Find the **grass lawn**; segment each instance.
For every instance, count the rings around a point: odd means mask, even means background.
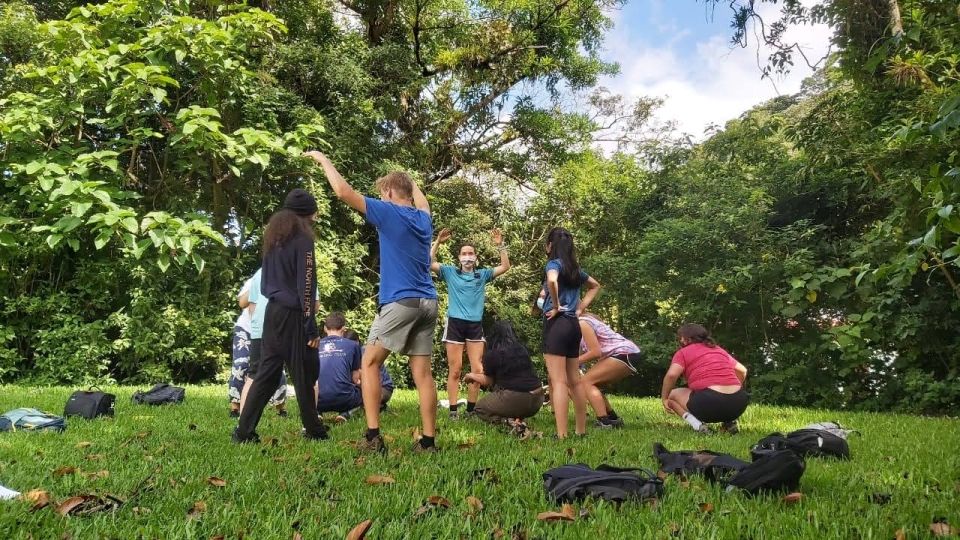
[[[349,444],[363,433],[362,417],[333,428],[330,442],[302,441],[295,412],[284,420],[268,409],[258,430],[265,441],[259,445],[233,445],[229,437],[235,421],[229,418],[223,387],[189,387],[182,405],[155,408],[130,404],[131,387],[110,388],[118,397],[116,418],[91,421],[70,419],[66,433],[0,433],[0,484],[22,492],[48,490],[54,505],[34,512],[27,501],[0,501],[0,538],[257,538],[344,538],[355,524],[373,519],[368,538],[512,538],[764,538],[892,538],[899,528],[910,538],[930,537],[930,524],[939,517],[960,528],[960,425],[957,420],[758,406],[748,409],[738,435],[698,436],[677,418],[666,418],[656,399],[613,398],[613,404],[629,425],[622,431],[591,430],[584,440],[552,441],[552,416],[544,409],[530,424],[546,434],[543,440],[518,441],[469,419],[451,423],[441,414],[439,439],[441,454],[411,455],[412,429],[418,422],[413,391],[397,391],[381,426],[392,446],[389,456],[360,458]],[[694,477],[687,486],[668,478],[664,497],[658,505],[628,503],[618,507],[593,500],[577,506],[589,513],[575,522],[537,522],[538,512],[557,509],[545,497],[540,475],[550,467],[571,462],[655,468],[650,445],[659,440],[671,449],[708,448],[748,459],[750,446],[765,434],[831,419],[863,432],[851,438],[852,461],[809,460],[800,486],[805,498],[792,505],[775,496],[751,498],[722,490]],[[70,389],[0,386],[0,412],[27,405],[60,414]],[[116,510],[85,516],[60,517],[53,509],[56,504],[76,494],[111,494],[127,501]],[[429,496],[443,496],[453,504],[414,516]],[[364,480],[374,474],[393,476],[395,484],[370,486]],[[482,500],[483,510],[475,511],[465,500],[469,495]],[[224,479],[225,486],[212,485],[209,477]],[[188,515],[199,501],[206,510]],[[713,504],[712,512],[701,511],[701,502]],[[492,469],[492,475],[475,475],[477,469]]]

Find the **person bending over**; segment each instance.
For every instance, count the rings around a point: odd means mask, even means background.
[[[546,249],[548,257],[542,289],[546,291],[543,307],[543,354],[549,377],[549,391],[556,424],[557,438],[566,438],[568,433],[569,397],[573,396],[575,415],[575,433],[582,436],[586,430],[586,399],[578,363],[581,335],[578,318],[592,302],[599,290],[600,284],[581,269],[577,261],[572,233],[559,227],[551,230],[547,238]],[[588,290],[581,301],[580,297],[582,286]]]
[[[528,350],[518,339],[511,324],[505,321],[500,321],[493,324],[488,349],[482,358],[483,373],[470,372],[464,379],[493,390],[478,400],[475,410],[477,417],[490,423],[503,424],[515,419],[519,422],[536,414],[543,405],[543,393],[541,381],[534,370]]]
[[[428,201],[409,175],[398,171],[391,172],[375,181],[381,199],[365,197],[354,190],[339,173],[328,158],[317,150],[305,153],[320,164],[336,196],[364,216],[378,230],[380,268],[379,309],[371,327],[362,361],[361,378],[367,430],[359,446],[362,451],[386,453],[387,449],[380,431],[380,411],[381,389],[378,372],[391,352],[408,356],[413,377],[418,392],[423,436],[414,443],[413,452],[435,452],[437,393],[431,370],[431,358],[437,314],[437,295],[430,273],[430,247],[433,231]]]
[[[345,337],[346,320],[342,312],[333,312],[324,319],[325,337],[319,341],[318,350],[319,375],[315,385],[318,413],[335,412],[341,415],[346,414],[362,405],[360,386],[361,349],[358,343]]]
[[[613,330],[592,313],[585,313],[578,319],[582,335],[581,354],[578,361],[581,366],[596,360],[582,378],[587,398],[597,417],[595,425],[601,429],[620,428],[624,426],[623,421],[612,408],[599,386],[610,384],[637,373],[634,363],[642,360],[642,353],[637,345]]]
[[[442,229],[431,248],[431,268],[447,285],[449,301],[443,336],[448,362],[447,392],[450,405],[450,419],[458,419],[458,394],[465,348],[472,373],[482,373],[482,361],[484,346],[484,336],[481,322],[483,318],[486,287],[489,282],[509,270],[510,263],[501,232],[495,228],[490,235],[500,254],[500,264],[493,268],[477,268],[477,256],[475,247],[469,243],[461,246],[458,253],[459,265],[440,265],[436,259],[436,252],[439,245],[450,239],[451,233],[449,229]],[[467,414],[473,412],[479,395],[479,385],[468,381]]]
[[[739,429],[737,421],[749,404],[749,396],[743,388],[748,369],[714,342],[706,328],[698,324],[687,323],[681,326],[676,333],[681,348],[674,354],[670,367],[663,379],[661,398],[665,411],[680,416],[695,430],[702,433],[711,433],[707,423],[722,422],[722,430],[731,433],[737,433]],[[676,388],[677,379],[682,375],[687,380],[687,388]]]

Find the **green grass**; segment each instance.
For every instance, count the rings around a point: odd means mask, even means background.
[[[258,431],[266,442],[260,445],[232,445],[229,436],[235,422],[229,417],[222,387],[189,387],[184,404],[157,408],[130,404],[131,387],[111,388],[118,395],[117,418],[91,421],[71,419],[66,433],[0,433],[0,484],[19,491],[46,489],[56,502],[83,493],[111,494],[127,500],[143,484],[140,494],[113,512],[62,518],[49,507],[32,513],[26,501],[0,501],[0,538],[59,538],[67,532],[74,538],[270,538],[292,538],[297,527],[304,538],[343,538],[354,525],[370,517],[374,522],[368,538],[490,538],[494,530],[523,530],[527,538],[890,538],[902,527],[909,538],[926,537],[935,517],[960,526],[960,427],[957,420],[758,406],[749,408],[738,436],[698,436],[677,419],[666,417],[655,399],[613,398],[614,405],[629,424],[625,431],[591,431],[585,440],[552,441],[552,416],[544,409],[531,423],[548,438],[532,441],[515,440],[473,421],[447,422],[442,414],[438,442],[444,449],[437,455],[411,455],[412,429],[417,423],[414,392],[398,391],[381,426],[392,442],[390,456],[360,460],[350,445],[363,431],[362,417],[333,428],[331,441],[317,443],[301,440],[295,413],[285,420],[268,410]],[[864,433],[851,439],[852,461],[810,460],[800,487],[805,496],[799,504],[787,505],[777,496],[749,498],[694,479],[685,487],[670,478],[660,505],[628,503],[618,507],[593,500],[580,505],[590,516],[572,523],[538,523],[536,513],[557,508],[546,500],[540,475],[548,468],[570,462],[655,468],[650,445],[659,440],[672,449],[707,448],[747,458],[749,447],[764,434],[822,420],[837,420]],[[0,386],[0,412],[25,405],[60,413],[70,389]],[[432,494],[448,498],[453,506],[414,517],[416,511]],[[373,473],[394,476],[394,485],[366,485],[364,479]],[[491,467],[500,481],[475,480],[473,470]],[[484,509],[473,516],[464,498],[471,495],[483,500]],[[208,508],[199,519],[188,519],[187,512],[199,500]],[[870,502],[873,492],[893,495],[887,505]],[[53,471],[70,465],[80,472],[57,477]],[[206,481],[211,476],[225,479],[226,487],[214,487]],[[715,505],[712,513],[700,512],[700,502]],[[109,471],[105,477],[88,474]]]

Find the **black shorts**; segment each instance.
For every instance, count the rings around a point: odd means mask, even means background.
[[[542,353],[547,354],[561,356],[568,358],[577,358],[580,353],[580,344],[582,336],[578,319],[574,316],[559,314],[552,319],[544,318],[543,327],[543,342]]]
[[[702,422],[729,422],[737,419],[743,414],[750,400],[749,394],[742,389],[732,394],[724,394],[708,388],[692,392],[687,404],[687,410]]]
[[[643,355],[642,351],[637,353],[621,354],[614,355],[609,358],[619,361],[625,364],[630,369],[632,373],[636,374],[638,370],[634,364],[635,362],[639,362],[643,359]]]
[[[254,379],[260,365],[261,359],[261,353],[262,339],[251,339],[247,374],[245,375],[251,379]]]
[[[448,317],[445,326],[442,341],[447,343],[462,344],[466,342],[485,342],[482,324],[479,322],[469,321],[457,318]]]

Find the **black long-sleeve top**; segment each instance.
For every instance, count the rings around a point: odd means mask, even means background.
[[[528,392],[541,388],[541,383],[533,367],[529,354],[523,346],[517,346],[504,350],[490,350],[485,353],[482,360],[484,375],[493,380],[493,389],[498,390],[508,390],[520,392]]]
[[[298,309],[302,312],[304,328],[308,341],[319,336],[314,309],[314,301],[317,285],[314,256],[314,240],[306,234],[298,234],[283,244],[272,248],[265,254],[262,262],[261,293],[273,302],[291,309]]]

